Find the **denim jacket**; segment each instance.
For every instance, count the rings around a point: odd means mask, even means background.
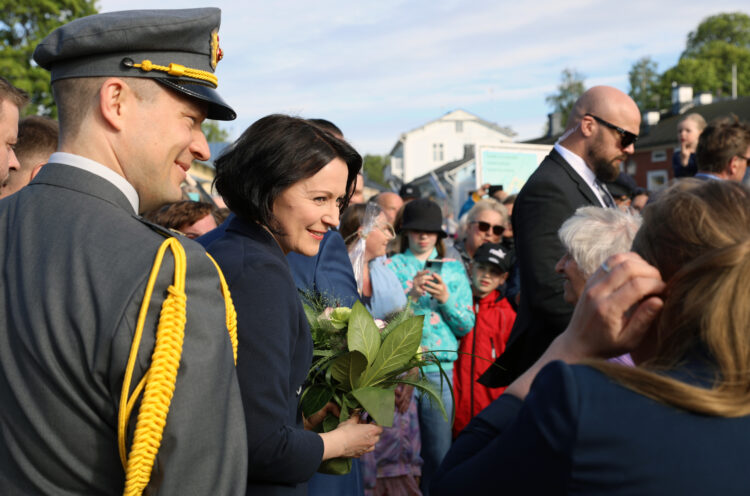
[[[427,350],[438,350],[435,354],[444,370],[451,371],[458,354],[446,350],[458,350],[457,339],[471,331],[475,322],[472,303],[472,291],[463,265],[460,261],[445,259],[440,274],[450,293],[449,299],[443,305],[426,293],[416,302],[411,302],[415,315],[425,315],[421,345]],[[406,252],[394,255],[386,261],[386,266],[396,274],[406,294],[413,287],[413,279],[417,272],[424,269],[425,262],[418,259],[407,248]],[[438,370],[438,366],[427,366],[424,372],[434,372]],[[437,250],[433,249],[429,259],[437,258]]]

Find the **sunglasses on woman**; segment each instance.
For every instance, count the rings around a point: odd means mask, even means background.
[[[637,141],[638,135],[625,130],[620,127],[610,123],[599,117],[589,113],[586,113],[585,116],[589,116],[599,123],[617,132],[621,137],[621,148],[626,148]]]
[[[480,232],[487,232],[491,227],[493,235],[498,236],[502,235],[505,229],[505,227],[501,225],[492,225],[486,222],[482,221],[474,221],[473,224],[477,224],[477,227]]]

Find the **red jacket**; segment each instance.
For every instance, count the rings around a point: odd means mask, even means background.
[[[454,391],[456,404],[455,419],[453,430],[454,437],[466,426],[473,417],[501,395],[505,388],[487,388],[476,381],[500,354],[504,352],[506,343],[510,335],[516,315],[506,298],[500,298],[500,293],[496,290],[482,299],[474,298],[474,308],[476,315],[476,323],[474,329],[460,340],[458,360],[454,363]]]

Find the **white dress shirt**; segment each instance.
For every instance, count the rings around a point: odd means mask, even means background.
[[[581,178],[582,178],[599,201],[601,207],[607,207],[607,204],[600,194],[599,189],[595,186],[596,177],[594,173],[587,165],[583,159],[576,154],[565,148],[558,142],[554,144],[554,148],[568,163]]]

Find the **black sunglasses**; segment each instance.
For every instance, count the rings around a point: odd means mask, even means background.
[[[491,226],[493,235],[500,236],[505,231],[505,227],[501,225],[492,225],[486,222],[482,221],[475,221],[471,223],[477,224],[478,230],[482,232],[487,232]]]
[[[587,112],[585,115],[591,117],[596,121],[601,124],[609,128],[614,130],[621,135],[621,146],[623,149],[626,148],[638,140],[638,135],[632,133],[620,127],[610,123],[601,118]]]

